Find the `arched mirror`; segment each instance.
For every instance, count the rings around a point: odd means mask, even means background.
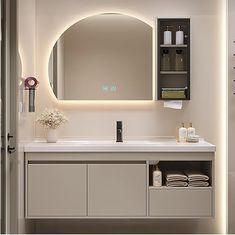
[[[152,100],[152,82],[153,78],[152,73],[152,27],[141,20],[128,16],[120,14],[113,14],[109,13],[89,17],[79,21],[64,32],[55,44],[50,56],[49,65],[49,75],[50,83],[56,97],[60,100]]]

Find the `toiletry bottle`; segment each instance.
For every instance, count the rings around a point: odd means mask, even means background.
[[[176,45],[183,45],[184,43],[184,33],[181,28],[181,26],[179,26],[179,29],[176,33]]]
[[[187,134],[188,138],[190,136],[195,136],[196,132],[195,134],[195,129],[192,125],[192,124],[191,122],[187,130]]]
[[[172,32],[168,30],[169,26],[167,26],[167,30],[165,31],[164,32],[164,40],[163,40],[165,45],[169,45],[172,44]]]
[[[186,142],[187,136],[187,130],[184,126],[184,123],[182,123],[182,125],[179,129],[179,142]]]
[[[161,71],[170,71],[170,61],[169,50],[165,49],[163,51],[161,66]]]
[[[182,50],[176,50],[175,63],[175,71],[183,71],[184,69],[184,61],[182,53]]]
[[[159,168],[158,165],[156,165],[155,170],[153,172],[153,186],[157,187],[161,187],[162,185],[162,173]]]

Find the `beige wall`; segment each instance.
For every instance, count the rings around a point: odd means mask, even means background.
[[[223,142],[221,132],[222,125],[221,116],[222,105],[221,78],[222,71],[221,44],[221,6],[222,0],[153,0],[146,1],[140,0],[53,0],[36,0],[36,76],[40,81],[40,85],[37,91],[37,105],[36,114],[40,113],[44,108],[54,106],[64,111],[69,119],[69,123],[60,129],[60,138],[114,138],[116,120],[122,120],[124,124],[124,137],[171,136],[175,134],[175,128],[182,122],[188,122],[192,121],[197,130],[198,134],[217,146],[216,165],[216,214],[215,219],[201,220],[169,220],[166,227],[166,221],[143,221],[134,223],[142,224],[142,228],[149,228],[145,231],[175,233],[205,233],[224,232],[224,213],[222,200],[223,180],[223,172],[219,171],[226,160],[223,154]],[[145,102],[69,102],[57,101],[49,87],[48,76],[48,61],[51,50],[55,42],[67,27],[81,18],[101,12],[118,12],[138,17],[146,21],[154,26],[155,17],[191,17],[192,33],[192,52],[191,101],[185,102],[183,110],[174,110],[164,109],[162,102],[157,101]],[[21,40],[25,47],[22,51],[23,60],[27,66],[34,67],[28,59],[32,52],[27,49],[27,41]],[[126,220],[122,225],[126,232],[135,231],[136,226]],[[44,137],[44,130],[36,125],[36,137]],[[43,225],[51,227],[51,222],[38,223],[38,228],[43,229]],[[25,0],[21,0],[19,4],[24,4]],[[23,33],[26,28],[22,27]],[[118,223],[113,222],[114,226]]]

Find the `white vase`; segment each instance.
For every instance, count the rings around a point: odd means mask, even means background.
[[[48,129],[47,132],[47,142],[50,143],[56,143],[58,139],[57,132],[57,130],[55,129]]]

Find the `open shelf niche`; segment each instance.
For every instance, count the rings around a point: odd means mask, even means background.
[[[166,186],[165,173],[165,171],[171,170],[172,171],[179,171],[183,173],[188,170],[196,171],[200,171],[201,172],[209,177],[209,186],[207,187],[203,187],[203,189],[207,189],[212,187],[212,162],[210,161],[159,161],[158,164],[160,171],[161,169],[162,175],[162,186],[160,187],[154,187],[153,184],[153,172],[155,169],[156,164],[154,163],[149,164],[149,188],[164,189],[168,189],[173,188],[178,189],[182,188],[187,189],[197,189],[202,187],[176,187]]]

